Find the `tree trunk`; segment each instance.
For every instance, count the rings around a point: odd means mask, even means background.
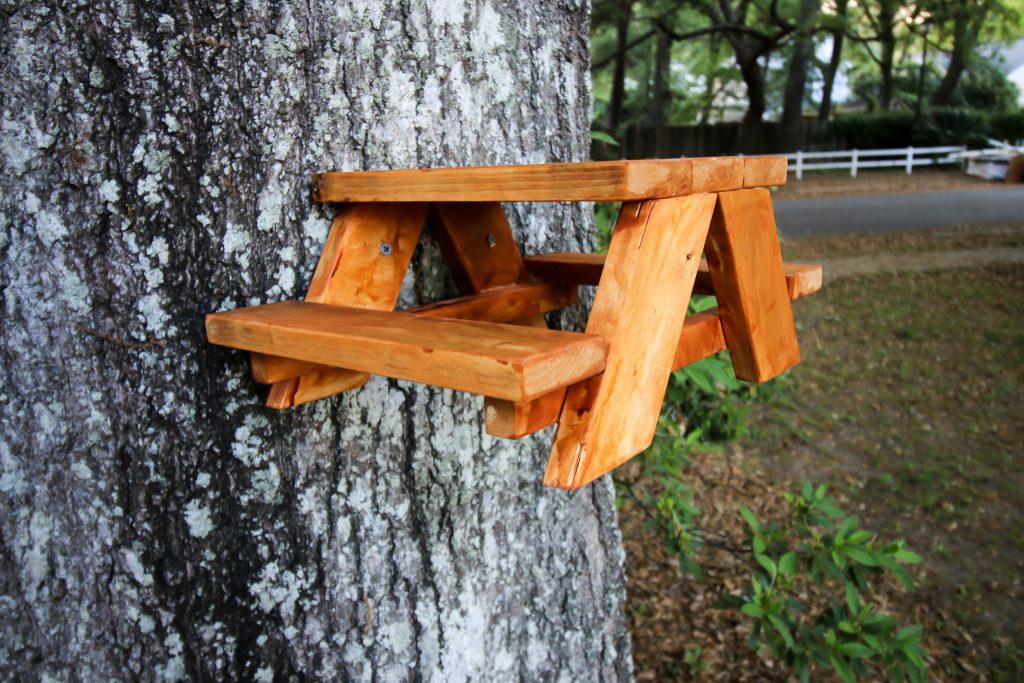
[[[969,22],[970,16],[966,8],[955,13],[954,22],[953,42],[947,69],[939,85],[931,97],[931,105],[936,106],[948,106],[963,74],[967,66],[967,59],[972,50],[976,37],[969,29]],[[984,12],[984,8],[976,7],[976,12]],[[983,22],[979,21],[978,26]]]
[[[891,110],[895,89],[894,66],[896,41],[894,24],[897,7],[895,0],[883,0],[880,5],[878,42],[880,46],[880,57],[879,62],[881,87],[879,97],[879,105],[882,110]]]
[[[621,122],[625,98],[625,84],[628,48],[627,50],[632,4],[627,2],[617,9],[616,34],[616,53],[615,57],[611,97],[609,107],[609,129],[616,135]]]
[[[844,31],[841,25],[837,30],[831,31],[832,47],[829,61],[822,74],[823,78],[822,100],[819,105],[818,119],[823,122],[828,121],[831,116],[834,84],[842,58],[844,39]],[[842,22],[847,14],[848,0],[838,0],[837,7],[837,15]]]
[[[608,478],[573,495],[540,487],[551,433],[515,443],[483,434],[480,398],[376,377],[363,389],[286,412],[264,409],[245,355],[206,344],[202,314],[239,305],[302,297],[328,229],[330,212],[309,202],[309,173],[318,170],[535,162],[586,158],[589,147],[588,8],[567,3],[249,1],[244,3],[183,3],[158,11],[151,2],[98,0],[54,10],[55,2],[29,2],[3,12],[2,189],[0,415],[0,672],[3,678],[85,680],[135,679],[582,680],[629,678],[631,665],[623,602],[623,556]],[[510,217],[525,250],[578,250],[592,242],[592,224],[584,206],[537,204],[512,208]],[[405,307],[455,293],[435,245],[424,238],[400,298]]]
[[[669,105],[670,95],[669,85],[672,39],[664,32],[659,32],[655,52],[653,81],[648,106],[648,117],[655,134],[655,157],[661,157],[664,147],[664,129],[666,117],[666,110]]]
[[[757,153],[759,149],[761,125],[766,106],[766,92],[764,70],[752,50],[748,51],[737,49],[737,62],[747,90],[748,106],[741,121],[735,145],[735,153]]]
[[[814,54],[814,35],[813,30],[821,5],[821,0],[802,0],[799,30],[791,55],[783,96],[783,109],[780,127],[780,151],[787,152],[798,150],[803,142],[803,108],[808,62]]]

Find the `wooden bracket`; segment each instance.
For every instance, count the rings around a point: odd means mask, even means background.
[[[670,372],[728,348],[738,377],[763,383],[800,362],[790,301],[821,288],[821,266],[782,263],[767,186],[785,182],[785,158],[753,157],[548,164],[532,166],[316,174],[313,183],[314,200],[340,203],[304,303],[278,303],[207,315],[209,341],[251,352],[254,379],[271,385],[267,406],[284,409],[362,386],[373,373],[485,395],[485,429],[494,436],[516,439],[559,423],[544,483],[565,489],[579,488],[646,449],[652,441]],[[500,201],[624,201],[607,254],[550,254],[522,258]],[[464,296],[394,313],[401,284],[425,223],[429,227]],[[543,314],[577,302],[577,287],[597,285],[597,296],[584,334],[549,330]],[[719,308],[689,316],[685,314],[692,292],[716,295]]]

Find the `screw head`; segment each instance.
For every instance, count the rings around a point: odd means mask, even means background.
[[[493,234],[489,232],[487,235],[487,243],[490,249],[496,247],[496,240]]]
[[[387,242],[381,242],[379,248],[380,254],[384,256],[390,256],[392,252],[392,247],[391,243]]]

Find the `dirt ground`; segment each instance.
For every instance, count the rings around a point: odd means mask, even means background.
[[[780,493],[805,480],[829,485],[843,507],[884,538],[903,537],[924,559],[915,593],[886,589],[880,597],[902,621],[923,623],[932,677],[938,680],[1024,680],[1024,467],[1024,264],[1005,264],[930,272],[874,274],[841,279],[794,305],[804,362],[761,392],[748,417],[749,435],[720,452],[697,456],[686,472],[703,512],[697,524],[737,543],[743,536],[737,509],[744,504],[767,518],[784,508]],[[620,512],[629,556],[629,612],[633,625],[636,670],[639,680],[782,680],[786,674],[747,651],[745,623],[733,614],[708,608],[718,592],[738,592],[745,570],[727,553],[706,548],[703,560],[708,569],[702,582],[681,573],[676,562],[644,526],[647,512],[627,504]],[[903,235],[849,236],[786,243],[783,248],[789,260],[872,254],[1019,246],[1024,239],[1024,224],[975,229],[968,227]],[[705,671],[695,677],[683,660],[699,646]]]
[[[970,176],[958,169],[933,169],[918,168],[910,175],[899,169],[881,169],[860,171],[856,178],[851,178],[848,171],[818,171],[806,172],[802,180],[797,181],[791,165],[787,184],[777,189],[776,198],[784,200],[870,194],[899,194],[999,186],[1003,184]]]

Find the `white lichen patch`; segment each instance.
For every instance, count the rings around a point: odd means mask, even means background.
[[[211,518],[211,510],[200,500],[192,500],[185,506],[184,515],[191,536],[202,539],[208,536],[215,528]]]

